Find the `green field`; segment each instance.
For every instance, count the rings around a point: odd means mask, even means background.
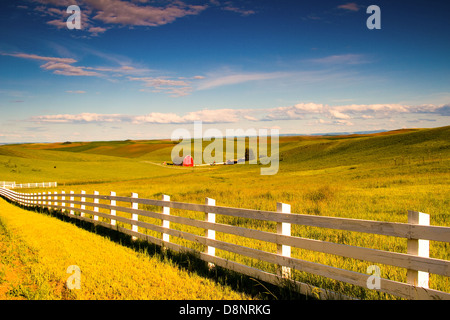
[[[206,197],[216,199],[216,205],[265,210],[276,210],[276,202],[290,203],[292,212],[313,215],[334,216],[382,221],[407,222],[407,209],[431,214],[431,225],[450,226],[449,206],[450,202],[450,127],[429,129],[414,129],[367,135],[331,136],[298,136],[280,137],[280,165],[278,173],[272,176],[260,176],[261,165],[210,166],[189,168],[162,165],[170,160],[171,151],[174,145],[171,141],[118,141],[12,145],[0,146],[0,180],[20,183],[58,181],[58,190],[108,193],[114,190],[118,195],[129,196],[133,191],[143,198],[160,199],[162,194],[171,195],[171,200],[203,204]],[[292,235],[406,253],[406,240],[388,237],[300,226],[294,226]],[[361,298],[370,299],[387,299],[392,297],[297,271],[296,276],[299,280]],[[307,260],[365,273],[369,263],[295,248],[292,255]],[[257,223],[243,219],[218,217],[218,221],[264,230],[276,231],[275,223]],[[220,233],[218,239],[274,252],[274,246]],[[450,260],[450,245],[431,241],[430,257]],[[382,265],[381,276],[392,280],[405,281],[406,270]],[[218,251],[218,255],[273,272],[274,266]],[[430,288],[450,292],[450,283],[446,277],[430,275]]]

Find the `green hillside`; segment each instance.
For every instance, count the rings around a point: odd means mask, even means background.
[[[448,158],[450,154],[450,127],[444,127],[442,128],[417,130],[410,132],[396,132],[389,134],[378,134],[363,136],[322,137],[313,139],[304,139],[297,142],[289,142],[281,146],[281,157],[286,163],[312,167],[332,167],[338,165],[349,165],[365,163],[375,163],[380,164],[385,163],[396,162],[395,159],[402,160],[406,159],[414,162],[426,160],[435,160]]]

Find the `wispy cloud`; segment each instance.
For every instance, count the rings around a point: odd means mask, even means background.
[[[117,58],[97,52],[92,53],[98,56],[121,66],[83,66],[77,65],[78,61],[73,58],[66,58],[42,56],[34,54],[22,53],[8,53],[0,52],[0,55],[16,57],[19,58],[44,62],[40,67],[43,70],[49,71],[56,75],[98,77],[111,80],[120,77],[127,80],[141,82],[144,87],[139,91],[158,92],[168,94],[173,97],[178,97],[188,95],[194,90],[193,86],[193,82],[204,80],[204,76],[198,75],[190,77],[179,77],[171,79],[164,77],[144,77],[139,75],[152,73],[154,71],[141,66],[136,67],[126,64],[123,59]]]
[[[246,73],[224,74],[211,74],[206,77],[197,87],[198,90],[204,90],[222,86],[238,84],[247,82],[258,81],[280,78],[285,77],[289,75],[289,73],[283,72],[271,72],[269,73]]]
[[[74,90],[70,90],[66,91],[67,93],[78,94],[84,94],[87,92],[85,91],[80,90],[72,91]]]
[[[309,59],[308,61],[314,63],[326,65],[340,65],[344,64],[351,65],[361,64],[370,62],[367,56],[360,54],[343,54],[341,55],[332,55],[320,58],[313,59]]]
[[[107,28],[99,27],[91,27],[87,30],[92,34],[90,35],[96,36],[107,31],[108,30]]]
[[[64,63],[52,62],[51,61],[41,66],[42,69],[49,70],[53,71],[54,74],[70,76],[101,76],[101,74],[93,71],[89,71],[84,67],[72,66],[74,65]]]
[[[139,74],[148,70],[144,69],[140,69],[127,65],[123,65],[119,67],[101,67],[79,66],[74,65],[79,61],[72,58],[66,58],[42,56],[34,54],[22,53],[0,53],[1,55],[46,62],[39,67],[44,70],[51,71],[55,74],[69,76],[85,76],[106,77],[109,75],[118,75],[122,76],[134,74]]]
[[[141,82],[145,88],[139,90],[142,92],[162,92],[171,95],[172,97],[176,97],[185,96],[189,94],[193,91],[192,81],[205,78],[201,76],[196,76],[189,79],[184,77],[176,79],[169,79],[161,77],[157,78],[153,77],[128,77],[128,80]]]
[[[227,1],[223,7],[222,6],[222,10],[229,11],[233,12],[238,13],[243,16],[247,16],[252,15],[256,13],[254,10],[244,9],[240,7],[233,5],[231,1]]]
[[[355,3],[345,3],[347,4],[339,5],[338,7],[339,9],[343,9],[356,12],[360,10],[360,7]]]
[[[27,59],[37,60],[50,62],[59,63],[64,63],[69,64],[77,62],[75,59],[67,58],[50,57],[35,55],[37,54],[17,53],[0,53],[2,55],[6,56],[10,56]]]
[[[45,56],[40,56],[35,54],[19,53],[1,53],[1,55],[7,56],[11,56],[19,58],[35,60],[40,61],[45,61],[46,63],[40,66],[43,69],[52,71],[54,74],[70,76],[99,76],[102,74],[92,71],[86,70],[86,67],[72,65],[77,62],[77,60],[70,58],[49,57]]]

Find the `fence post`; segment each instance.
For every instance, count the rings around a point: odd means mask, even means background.
[[[41,205],[42,201],[41,203],[42,196],[41,198],[41,193],[38,193],[38,203],[37,201],[38,205]]]
[[[166,220],[162,220],[162,227],[166,228],[170,228],[170,221]],[[163,233],[162,236],[162,240],[165,241],[169,242],[170,240],[170,235],[168,234]],[[166,215],[170,215],[170,207],[167,207],[163,206],[163,211],[162,213]],[[170,201],[170,196],[166,195],[162,195],[162,200],[165,201]]]
[[[282,235],[291,236],[291,224],[289,223],[277,222],[277,234]],[[286,245],[277,244],[277,254],[287,257],[291,257],[291,247]],[[277,212],[291,214],[291,205],[282,203],[277,203]],[[281,266],[281,278],[289,278],[291,274],[291,269],[285,266]]]
[[[47,207],[50,211],[51,207],[52,201],[51,202],[52,198],[52,193],[51,191],[47,193],[48,197],[46,198],[50,201],[47,201]]]
[[[132,216],[132,220],[137,221],[138,221],[138,215],[137,213],[133,213]],[[138,203],[134,202],[131,202],[132,206],[132,209],[138,209]],[[132,225],[132,231],[137,232],[138,232],[138,226],[136,225]],[[138,198],[138,194],[136,193],[132,193],[132,198]],[[137,240],[137,237],[133,236],[132,235],[132,240]]]
[[[110,214],[114,216],[116,215],[116,210],[114,209],[110,209]],[[116,206],[116,200],[110,200],[110,205],[112,206]],[[112,219],[111,220],[111,225],[116,225],[116,220]],[[111,191],[110,194],[110,196],[116,196],[116,192]]]
[[[215,223],[216,221],[216,214],[207,212],[205,215],[205,220],[208,222]],[[206,232],[206,237],[210,239],[215,239],[215,230],[207,229]],[[209,246],[207,246],[206,251],[207,255],[215,256],[215,247]],[[207,198],[205,200],[205,204],[211,206],[215,206],[215,203],[216,205],[215,199]],[[211,270],[215,265],[209,261],[208,266]]]
[[[70,202],[71,200],[70,207],[72,208],[76,207],[75,206],[73,202],[74,200],[74,196],[72,196],[74,193],[74,191],[70,191],[71,196],[70,197]],[[73,215],[74,215],[74,210],[70,210],[70,214]]]
[[[54,199],[55,201],[54,204],[56,207],[58,204],[58,202],[56,200],[58,200],[58,197],[56,196],[57,192],[55,190],[54,195],[55,193]],[[57,208],[54,209],[57,210]]]
[[[95,207],[94,205],[93,211],[95,212],[99,212],[99,207]],[[99,203],[99,199],[98,198],[94,198],[94,203],[98,203],[97,204]],[[94,215],[94,220],[97,221],[98,221],[99,217],[96,215]],[[94,191],[94,195],[99,195],[99,192],[98,191]]]
[[[46,192],[43,192],[43,196],[42,199],[43,199],[42,203],[45,208],[46,202]]]
[[[61,205],[64,207],[65,207],[66,203],[65,205],[65,191],[61,191],[61,193],[64,195],[61,197],[62,203]],[[62,211],[65,212],[66,210],[65,208],[62,208]]]
[[[55,191],[56,192],[52,192],[55,194],[54,200],[58,200],[58,196],[55,195],[59,193]],[[58,201],[55,201],[55,206],[59,205],[58,204]],[[56,208],[55,209],[56,211]]]
[[[422,257],[429,257],[429,240],[415,239],[407,239],[407,253],[412,255],[416,255]],[[425,288],[429,288],[429,273],[421,271],[409,269],[407,271],[407,283],[416,286]],[[430,218],[429,214],[413,211],[408,211],[408,223],[418,225],[430,225]]]
[[[51,199],[52,201],[52,195],[51,197],[52,192],[51,191],[46,194],[48,195],[47,200],[50,200],[48,201],[47,202],[47,207],[50,211],[52,202]]]
[[[84,210],[85,210],[85,205],[83,204],[81,205],[80,206],[80,216],[83,217],[85,216],[85,213],[81,211]],[[81,197],[80,201],[83,202],[87,201],[86,200],[86,198],[85,197]],[[86,193],[83,189],[81,192],[82,195],[86,194]]]

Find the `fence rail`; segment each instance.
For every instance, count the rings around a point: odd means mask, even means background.
[[[0,187],[7,188],[15,189],[28,188],[48,188],[57,187],[57,182],[48,182],[36,183],[32,183],[16,184],[16,182],[0,181]]]
[[[332,217],[314,216],[291,213],[289,204],[277,203],[277,212],[216,206],[214,199],[206,198],[205,205],[170,201],[170,196],[163,195],[162,200],[144,199],[133,193],[131,197],[118,196],[113,192],[108,195],[93,194],[66,192],[21,193],[0,187],[0,195],[23,206],[35,206],[58,210],[70,217],[95,223],[129,235],[134,239],[139,238],[175,251],[196,252],[201,260],[208,262],[210,266],[217,265],[274,284],[290,281],[301,293],[310,294],[314,289],[323,298],[344,298],[342,295],[308,285],[291,279],[291,269],[298,270],[366,288],[373,277],[369,274],[361,273],[291,257],[291,247],[304,249],[403,268],[407,270],[407,283],[379,278],[379,286],[373,289],[407,299],[443,299],[450,300],[450,293],[429,289],[429,273],[450,277],[450,261],[429,257],[429,241],[450,242],[450,227],[429,226],[429,215],[413,211],[408,211],[408,223],[397,223]],[[292,236],[291,231],[292,224],[351,231],[404,238],[408,240],[408,253],[400,253]],[[216,215],[220,215],[274,222],[277,222],[277,233],[220,223],[216,223]],[[217,256],[215,249],[223,250],[280,266],[278,273],[271,273]],[[277,252],[269,252],[215,239],[217,231],[223,233],[276,244]],[[204,220],[200,220],[171,214],[170,208],[200,212],[205,214]],[[170,237],[176,237],[206,246],[203,252],[172,242]],[[172,228],[171,223],[204,229],[204,236]],[[161,220],[160,225],[139,220],[139,216]],[[142,209],[143,205],[161,207],[163,212],[156,212]],[[160,238],[141,232],[138,227],[160,233]],[[117,215],[118,212],[131,214],[131,218]],[[131,228],[119,226],[117,221],[131,226]],[[125,203],[118,207],[117,202]]]
[[[7,187],[9,188],[13,186],[14,184],[15,186],[15,182],[7,181],[0,181],[0,187],[7,188]]]

